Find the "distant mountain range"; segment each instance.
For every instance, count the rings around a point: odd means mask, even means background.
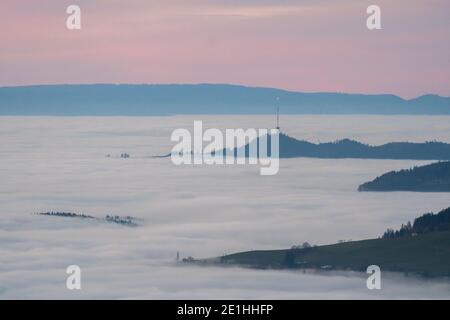
[[[315,158],[327,158],[331,159],[344,158],[373,159],[400,159],[423,160],[450,160],[450,144],[439,142],[411,143],[409,142],[393,142],[377,146],[372,146],[355,141],[347,139],[334,142],[321,143],[317,144],[296,139],[280,132],[279,139],[279,158],[286,158],[304,157]],[[241,148],[245,149],[245,155],[248,156],[251,143],[257,145],[258,140],[253,140]],[[271,145],[269,137],[268,142],[268,149],[270,150]],[[234,149],[234,155],[237,156],[237,149]]]
[[[407,191],[430,192],[450,192],[450,162],[440,162],[407,170],[395,171],[390,172],[378,177],[372,181],[360,185],[358,189],[360,191]]]
[[[385,114],[450,115],[450,98],[436,95],[426,95],[410,100],[406,100],[394,95],[375,95],[332,93],[311,93],[295,92],[271,88],[250,87],[223,84],[169,85],[171,84],[137,85],[91,84],[93,85],[46,85],[11,87],[0,87],[0,115],[61,115],[66,116],[89,115],[122,115],[137,116],[187,114],[273,114],[278,104],[283,114]]]

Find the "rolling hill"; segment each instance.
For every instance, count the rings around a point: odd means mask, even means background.
[[[215,258],[202,260],[188,259],[184,262],[199,264],[228,266],[237,266],[266,269],[303,269],[326,270],[350,270],[364,272],[369,265],[378,265],[382,270],[415,274],[426,277],[450,277],[450,208],[446,208],[437,214],[427,213],[415,219],[413,226],[409,223],[397,231],[389,229],[381,238],[339,243],[330,245],[294,247],[290,249],[272,250],[256,250],[236,253]]]
[[[397,272],[412,273],[430,277],[443,276],[450,276],[450,231],[423,234],[412,237],[406,237],[390,239],[376,239],[356,241],[330,245],[299,249],[271,250],[250,251],[228,255],[218,258],[215,263],[219,265],[236,265],[255,268],[267,268],[282,269],[291,268],[308,269],[341,270],[365,271],[369,265],[378,265],[383,270]]]
[[[282,133],[279,134],[279,154],[280,158],[293,158],[297,157],[324,158],[334,159],[343,158],[372,159],[400,159],[423,160],[450,160],[450,144],[439,142],[411,143],[412,142],[393,142],[377,146],[373,146],[347,139],[331,142],[315,144],[307,141],[299,140]],[[241,151],[248,157],[250,146],[254,143],[256,147],[259,139],[256,139],[243,146]],[[237,156],[238,152],[237,147],[230,154]],[[268,150],[270,150],[271,145],[269,136],[268,143]]]

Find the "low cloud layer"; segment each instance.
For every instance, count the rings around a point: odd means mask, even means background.
[[[284,248],[307,241],[314,244],[334,243],[342,239],[362,239],[380,236],[387,227],[395,227],[425,212],[436,211],[449,206],[449,195],[434,193],[358,193],[356,189],[359,184],[385,172],[427,163],[422,161],[288,159],[282,161],[279,175],[262,178],[258,166],[228,166],[212,167],[174,166],[169,159],[149,159],[148,155],[161,154],[171,149],[169,138],[172,130],[179,127],[191,129],[193,117],[141,118],[98,118],[0,117],[1,156],[0,163],[0,298],[348,298],[450,298],[450,283],[428,282],[392,274],[383,275],[383,288],[379,293],[366,290],[364,274],[344,274],[320,275],[297,272],[248,270],[231,268],[212,268],[180,267],[173,264],[178,250],[182,256],[209,257],[242,250]],[[296,137],[326,141],[347,137],[374,144],[390,141],[422,141],[435,139],[449,142],[450,122],[446,117],[423,117],[419,123],[415,117],[310,117],[293,116],[283,119],[283,130]],[[132,228],[86,220],[32,215],[33,211],[69,211],[102,217],[107,214],[136,216],[144,219],[141,227]],[[251,117],[230,117],[201,117],[206,125],[212,127],[270,127],[273,119],[265,116]],[[82,269],[82,291],[76,292],[65,290],[65,267],[77,263]],[[106,158],[106,154],[117,154],[129,152],[131,159]],[[417,130],[418,126],[429,127],[429,131]]]

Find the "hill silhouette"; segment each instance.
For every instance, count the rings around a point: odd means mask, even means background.
[[[388,229],[383,235],[384,239],[404,237],[407,236],[413,236],[426,233],[444,231],[450,231],[450,208],[442,210],[438,214],[431,213],[427,213],[415,219],[412,224],[410,222],[403,224],[399,230]]]
[[[450,277],[450,235],[449,226],[450,207],[436,214],[428,213],[414,220],[414,232],[398,234],[392,237],[390,230],[378,239],[372,239],[344,242],[329,245],[293,247],[289,249],[271,250],[256,250],[235,253],[214,258],[197,260],[192,258],[183,262],[204,265],[238,266],[262,269],[309,269],[326,271],[331,270],[351,270],[365,272],[368,265],[377,264],[382,270],[415,274],[426,277]]]
[[[432,192],[450,192],[450,162],[440,162],[428,165],[400,171],[392,171],[374,179],[375,180],[360,185],[358,189],[360,191],[409,191]]]
[[[279,133],[279,154],[280,158],[292,158],[299,157],[322,158],[336,159],[343,158],[372,159],[401,159],[424,160],[450,160],[450,144],[439,142],[411,143],[412,142],[393,142],[377,146],[373,146],[365,144],[349,139],[345,139],[334,142],[321,143],[317,144],[302,140],[298,140],[283,133]],[[258,143],[258,138],[241,147],[244,151],[247,158],[248,157],[250,146]],[[271,144],[270,136],[268,139],[268,149],[270,150]],[[238,147],[233,150],[235,157],[238,153]]]
[[[277,97],[284,114],[450,114],[450,98],[436,95],[425,95],[409,101],[394,95],[385,94],[377,95],[333,93],[309,93],[288,91],[272,88],[252,87],[224,84],[124,84],[87,84],[85,85],[45,85],[10,87],[0,87],[0,115],[62,115],[66,116],[89,115],[119,115],[130,116],[192,114],[274,114]]]

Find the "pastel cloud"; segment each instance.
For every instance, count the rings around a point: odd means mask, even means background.
[[[169,1],[62,1],[50,0],[34,3],[7,0],[0,3],[0,11],[9,13],[2,18],[0,58],[0,85],[18,85],[42,83],[92,83],[96,82],[159,83],[173,83],[224,82],[277,87],[302,91],[335,91],[375,93],[384,92],[410,97],[426,93],[450,94],[450,42],[449,3],[441,0],[429,1],[377,1],[382,10],[383,31],[368,31],[365,26],[366,8],[372,2],[351,0],[335,1],[273,1],[236,1],[175,0]],[[82,31],[70,31],[65,28],[65,7],[75,2],[82,8]]]

